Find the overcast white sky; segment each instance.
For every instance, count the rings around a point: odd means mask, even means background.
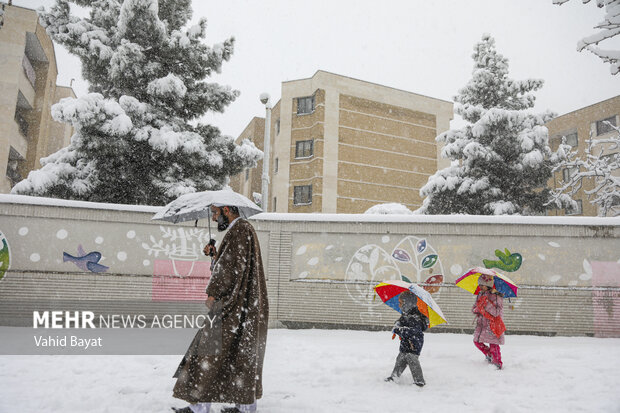
[[[253,116],[264,116],[264,107],[259,101],[260,92],[270,93],[274,104],[280,97],[282,81],[311,77],[318,69],[450,101],[471,77],[473,46],[486,31],[496,39],[497,50],[510,60],[510,76],[515,79],[542,78],[546,84],[537,94],[537,110],[551,109],[560,115],[620,94],[620,76],[611,76],[608,65],[589,52],[576,52],[578,39],[595,32],[594,26],[603,19],[604,9],[598,9],[593,1],[585,5],[579,0],[573,0],[561,6],[553,5],[551,0],[391,0],[380,2],[373,0],[315,0],[306,2],[285,0],[194,0],[194,21],[203,16],[208,19],[207,44],[218,43],[231,36],[236,38],[235,53],[220,74],[209,80],[229,85],[241,92],[241,96],[222,114],[205,116],[204,120],[220,127],[225,134],[237,137]],[[56,49],[59,69],[58,85],[67,85],[74,78],[73,86],[78,96],[87,93],[87,85],[81,78],[80,62],[57,45]],[[14,4],[32,8],[52,5],[54,0],[14,0]],[[620,39],[613,39],[605,48],[620,49]]]

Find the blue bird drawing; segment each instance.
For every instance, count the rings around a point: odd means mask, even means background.
[[[94,251],[87,254],[83,249],[82,245],[78,245],[78,256],[73,256],[63,251],[63,262],[72,262],[79,268],[86,272],[87,271],[98,273],[105,272],[109,269],[109,267],[99,264],[99,262],[102,256],[101,252]]]

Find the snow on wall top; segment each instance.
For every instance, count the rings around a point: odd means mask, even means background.
[[[99,203],[93,202],[68,200],[64,200],[52,198],[18,195],[0,194],[0,203],[22,204],[35,205],[56,206],[72,208],[77,208],[100,209],[125,211],[157,213],[162,207],[158,206],[133,205],[119,204]]]
[[[570,225],[620,226],[620,217],[534,216],[500,215],[496,216],[466,215],[459,214],[449,215],[404,215],[392,214],[388,215],[370,214],[333,214],[311,213],[263,213],[253,216],[250,220],[273,221],[299,221],[322,222],[379,222],[402,223],[455,223],[506,224]],[[150,206],[100,203],[18,195],[0,194],[0,203],[58,206],[73,208],[101,209],[153,213],[161,211],[162,206]]]

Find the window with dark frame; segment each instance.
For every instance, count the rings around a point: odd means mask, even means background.
[[[278,173],[279,165],[279,158],[275,158],[274,163],[274,174],[277,174]]]
[[[248,181],[249,177],[249,169],[246,169],[245,172],[245,181]]]
[[[582,200],[576,200],[577,204],[577,208],[573,208],[567,207],[565,211],[566,215],[580,215],[583,213],[582,208]]]
[[[305,140],[303,141],[296,141],[295,159],[296,158],[307,158],[313,156],[313,140]]]
[[[568,182],[577,172],[578,169],[573,167],[574,168],[564,168],[562,171],[563,182]]]
[[[614,130],[612,126],[617,126],[616,121],[616,116],[613,116],[608,118],[600,120],[596,122],[596,132],[597,136],[610,132]]]
[[[277,208],[277,197],[274,197],[273,200],[273,211],[275,212]]]
[[[279,135],[280,129],[280,119],[277,119],[275,123],[276,136],[278,133]]]
[[[306,205],[312,203],[312,185],[307,185],[303,186],[294,186],[294,205]]]
[[[9,179],[11,183],[11,187],[15,186],[19,182],[23,179],[19,171],[21,164],[24,160],[24,157],[16,150],[12,147],[10,147],[8,160],[7,164],[6,175]]]
[[[313,96],[309,96],[307,97],[303,97],[297,98],[297,114],[308,114],[313,112],[315,108],[315,97]]]
[[[565,142],[572,147],[577,147],[578,145],[578,136],[577,132],[571,132],[573,133],[566,134],[565,137]]]
[[[28,135],[29,124],[28,123],[23,112],[25,112],[26,111],[18,107],[15,112],[14,117],[14,119],[18,125],[19,130],[21,134],[25,137],[29,136]]]

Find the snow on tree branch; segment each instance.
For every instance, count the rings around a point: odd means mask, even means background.
[[[585,156],[581,158],[570,146],[565,144],[565,137],[558,152],[562,162],[555,167],[552,172],[567,171],[563,176],[569,178],[561,182],[562,186],[552,192],[552,200],[548,203],[560,208],[576,208],[577,204],[572,197],[581,189],[584,188],[584,182],[591,183],[592,189],[583,190],[590,202],[598,207],[598,216],[620,216],[620,128],[606,121],[606,123],[612,130],[612,136],[596,139],[591,136],[586,142]]]
[[[42,160],[42,168],[14,187],[13,193],[104,202],[161,205],[184,193],[219,188],[227,184],[230,176],[256,164],[263,154],[248,140],[237,146],[232,138],[222,136],[217,128],[195,122],[208,111],[222,112],[240,93],[230,87],[208,82],[206,78],[214,72],[220,72],[223,63],[231,58],[234,48],[234,38],[227,39],[210,47],[205,44],[207,21],[203,18],[194,26],[186,26],[192,14],[189,0],[58,0],[50,10],[39,9],[40,22],[54,41],[63,45],[81,60],[84,78],[89,82],[89,94],[75,99],[65,98],[52,107],[52,116],[60,122],[71,123],[75,130],[70,146]],[[81,18],[71,15],[70,3],[91,9],[89,17]]]
[[[508,60],[495,51],[495,40],[489,35],[484,35],[481,42],[474,46],[474,67],[471,79],[455,98],[455,112],[470,123],[461,129],[445,131],[435,139],[445,143],[441,155],[453,161],[451,166],[436,172],[420,190],[420,195],[425,198],[422,206],[415,213],[436,214],[535,214],[545,212],[544,203],[549,199],[546,184],[555,158],[548,145],[548,132],[544,124],[553,117],[552,113],[531,113],[535,98],[532,92],[542,87],[543,81],[536,79],[517,81],[508,78]]]
[[[594,29],[600,29],[600,31],[592,35],[582,38],[577,44],[577,51],[587,50],[597,56],[606,63],[610,63],[610,71],[612,75],[620,74],[620,50],[608,50],[598,47],[599,43],[612,38],[620,34],[620,0],[596,0],[597,7],[606,9],[604,20],[596,25]],[[570,0],[552,0],[555,5],[562,5]],[[591,1],[589,0],[582,0],[583,5]]]

